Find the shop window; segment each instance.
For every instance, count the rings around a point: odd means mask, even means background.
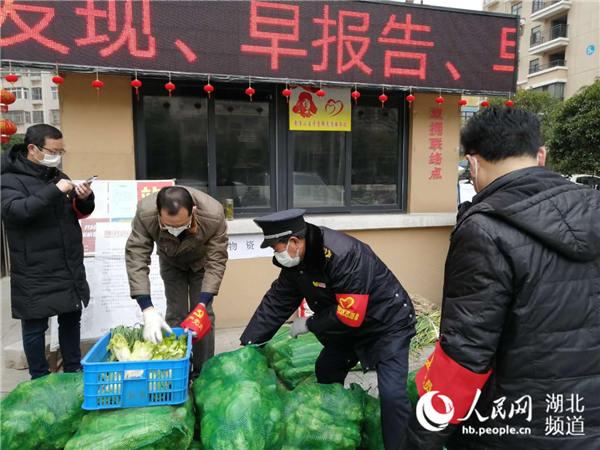
[[[143,121],[145,133],[144,139],[146,148],[144,174],[141,178],[154,179],[176,179],[177,183],[196,188],[208,192],[208,156],[207,133],[207,99],[180,95],[170,97],[162,95],[144,97],[143,108]]]
[[[352,124],[352,163],[351,186],[351,205],[393,205],[398,203],[399,143],[399,109],[390,107],[384,108],[378,106],[358,106],[353,109]]]
[[[344,206],[345,170],[345,133],[339,132],[303,131],[296,131],[291,133],[293,141],[294,158],[292,184],[293,194],[292,202],[294,207],[311,208],[317,208],[321,207],[332,208]]]
[[[271,203],[270,189],[271,183],[271,166],[269,146],[269,101],[227,100],[215,99],[215,140],[217,171],[216,178],[217,198],[221,201],[232,199],[236,208],[268,208]]]
[[[380,92],[363,92],[358,106],[353,106],[352,132],[292,131],[288,129],[288,104],[280,94],[282,86],[254,84],[256,91],[251,102],[244,92],[245,86],[232,83],[215,84],[215,93],[210,100],[198,90],[198,82],[177,81],[177,91],[171,98],[164,94],[163,82],[143,79],[144,91],[140,100],[133,99],[136,122],[136,172],[139,179],[175,179],[177,184],[199,188],[220,201],[233,199],[236,217],[260,215],[271,211],[297,207],[305,208],[310,212],[403,211],[405,202],[403,183],[405,170],[403,153],[406,143],[403,131],[405,117],[403,96],[391,92],[388,104],[383,109],[377,98]]]

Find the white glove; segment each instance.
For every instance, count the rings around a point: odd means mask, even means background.
[[[306,324],[307,318],[303,317],[299,317],[293,320],[289,333],[291,338],[296,338],[301,335],[308,333],[309,331]]]
[[[153,307],[148,307],[143,312],[144,324],[143,333],[144,340],[157,344],[162,341],[162,329],[172,334],[172,330],[162,317],[158,310]]]

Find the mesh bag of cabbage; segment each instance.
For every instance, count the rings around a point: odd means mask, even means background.
[[[286,404],[284,412],[284,443],[281,450],[355,450],[361,444],[361,427],[364,416],[364,402],[365,392],[357,385],[353,385],[347,390],[340,384],[319,384],[308,379],[286,395]]]
[[[193,408],[193,401],[189,398],[182,406],[159,406],[90,412],[84,418],[76,435],[67,442],[64,450],[86,450],[91,449],[114,450],[158,450],[187,449],[193,438],[195,418]]]
[[[63,448],[66,443],[77,430],[85,411],[80,408],[83,401],[83,381],[81,373],[61,373],[48,375],[34,380],[22,382],[0,402],[1,420],[0,448],[4,450],[21,449],[34,449],[39,450]]]
[[[315,374],[315,362],[321,351],[323,346],[312,333],[302,335],[295,339],[289,338],[289,326],[283,326],[276,334],[265,346],[263,350],[269,362],[269,364],[275,371],[278,377],[289,389],[294,389],[300,382]]]
[[[358,450],[384,450],[384,445],[381,424],[380,401],[379,399],[365,393],[364,415],[364,419],[361,432],[362,436],[362,440]]]
[[[199,415],[202,445],[205,450],[279,450],[281,446],[282,414],[282,393],[286,390],[278,385],[275,373],[268,367],[266,357],[256,347],[246,347],[236,351],[220,354],[210,359],[204,364],[200,375],[193,385],[193,391]]]

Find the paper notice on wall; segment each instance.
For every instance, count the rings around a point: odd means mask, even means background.
[[[228,254],[230,260],[239,259],[262,258],[266,257],[273,258],[273,249],[269,247],[265,249],[261,249],[260,246],[263,241],[263,234],[243,234],[239,235],[229,235]]]
[[[124,255],[126,242],[132,229],[130,223],[106,222],[96,224],[96,251],[95,258],[85,258],[85,264],[88,283],[90,287],[91,297],[88,307],[83,310],[81,324],[81,340],[94,340],[102,336],[112,328],[119,325],[133,325],[137,323],[143,323],[141,312],[137,302],[130,297],[129,287]],[[150,272],[151,292],[154,305],[164,314],[166,310],[166,302],[164,294],[164,286],[160,277],[158,255],[152,254]],[[53,316],[50,326],[50,348],[55,351],[58,347],[58,327],[57,318]]]

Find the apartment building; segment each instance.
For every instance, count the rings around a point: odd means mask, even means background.
[[[591,84],[600,77],[600,1],[596,0],[484,0],[484,11],[510,13],[521,16],[518,45],[519,59],[518,88],[546,91],[556,98],[564,99],[573,95],[581,88]]]
[[[53,73],[46,71],[41,71],[33,69],[26,69],[16,70],[15,68],[14,72],[19,74],[19,79],[15,84],[10,84],[3,80],[2,81],[3,88],[12,91],[16,97],[16,101],[10,105],[8,112],[3,114],[3,117],[12,121],[17,125],[17,133],[24,134],[26,130],[30,125],[40,123],[47,123],[60,128],[59,93],[58,88],[52,81]]]

